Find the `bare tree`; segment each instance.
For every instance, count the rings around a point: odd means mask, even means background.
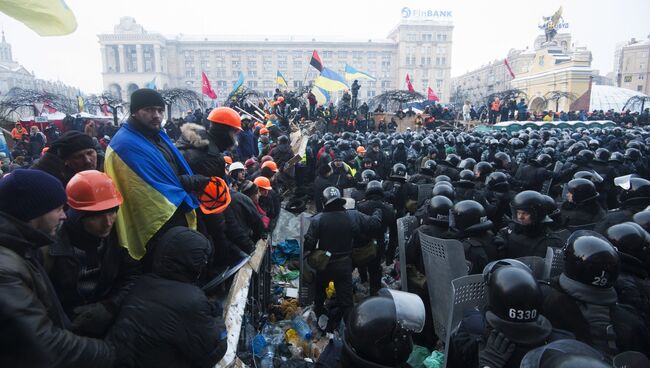
[[[99,110],[110,109],[110,111],[113,115],[113,121],[115,126],[118,126],[118,110],[124,110],[126,103],[109,92],[105,92],[100,95],[92,95],[87,98],[85,102],[86,106],[96,106]]]
[[[42,103],[50,107],[67,114],[71,114],[77,112],[78,106],[76,101],[65,96],[45,91],[39,91],[31,89],[24,89],[17,87],[10,90],[0,101],[0,118],[8,121],[15,120],[17,114],[18,118],[26,114],[36,116],[40,113],[37,108],[37,104]]]
[[[548,101],[555,101],[555,111],[557,112],[559,109],[559,100],[563,98],[565,98],[571,102],[572,101],[576,100],[577,98],[576,94],[572,93],[573,92],[562,91],[554,90],[556,91],[551,91],[545,94],[544,98]]]
[[[522,97],[526,99],[528,98],[527,94],[523,91],[519,89],[509,89],[502,91],[498,92],[488,95],[486,99],[488,104],[497,97],[502,101],[507,101],[518,98]]]
[[[196,92],[192,90],[180,88],[173,88],[169,89],[158,90],[162,96],[167,106],[168,117],[168,121],[172,121],[172,108],[174,105],[178,105],[182,107],[192,108],[196,106],[203,108],[204,106],[202,96]]]
[[[425,100],[426,98],[423,94],[416,92],[411,92],[407,90],[390,90],[376,96],[369,101],[369,105],[370,109],[374,109],[376,107],[380,104],[384,106],[386,111],[401,109],[403,103],[421,100]]]
[[[627,111],[628,109],[632,112],[642,112],[646,107],[650,107],[650,96],[634,96],[629,98],[623,107],[623,111]]]

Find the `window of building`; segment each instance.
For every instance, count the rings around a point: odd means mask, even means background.
[[[439,41],[447,41],[447,34],[445,33],[437,33],[436,36],[436,40]]]
[[[217,80],[217,88],[223,89],[227,88],[227,81],[223,80],[219,80],[218,82]]]
[[[126,71],[129,72],[137,72],[137,54],[136,47],[131,45],[125,45],[124,48],[126,63]]]
[[[274,91],[272,90],[271,90],[264,91],[264,94],[266,98],[272,98],[274,94]]]
[[[251,69],[256,69],[257,67],[257,61],[255,60],[251,60],[249,59],[247,63],[248,68]]]
[[[436,70],[436,77],[438,78],[442,78],[444,74],[443,71],[444,70]]]
[[[367,97],[370,98],[375,97],[376,93],[376,91],[374,90],[367,90]]]
[[[239,76],[239,71],[234,70],[232,71],[231,72],[231,77],[234,78],[238,78]]]
[[[231,56],[234,57],[241,57],[241,50],[231,50],[230,53]]]
[[[389,80],[384,80],[381,82],[381,86],[382,90],[386,90],[391,88],[391,81]]]
[[[442,66],[446,65],[446,57],[436,57],[436,65],[438,66]]]
[[[640,80],[644,80],[644,75],[639,75],[638,78]]]
[[[192,66],[191,68],[186,68],[185,71],[185,77],[188,78],[193,78],[195,75],[195,70]]]
[[[438,45],[436,48],[436,53],[442,55],[446,54],[446,46],[444,45]]]
[[[269,80],[264,80],[263,83],[263,88],[266,89],[273,88],[273,81]]]
[[[194,52],[190,50],[185,50],[183,54],[185,59],[187,60],[189,59],[193,59],[194,57]]]
[[[153,72],[154,70],[154,54],[153,45],[144,45],[143,48],[143,57],[144,71],[147,72]]]
[[[293,66],[294,70],[301,70],[303,68],[302,61],[300,60],[294,60],[293,62]]]
[[[324,51],[323,53],[323,57],[328,59],[333,57],[333,52],[331,51]]]
[[[641,62],[639,68],[640,70],[644,71],[646,66],[645,63]]]
[[[407,36],[407,40],[410,41],[416,41],[416,34],[414,33],[408,33]]]
[[[278,68],[282,70],[286,70],[287,66],[287,61],[285,60],[278,60]]]
[[[637,91],[643,91],[643,85],[637,85]]]
[[[363,52],[361,51],[353,51],[352,55],[354,59],[359,59],[363,57]]]
[[[210,64],[208,60],[206,59],[202,59],[200,63],[202,72],[203,71],[208,71],[210,68]]]
[[[391,65],[390,60],[386,60],[384,59],[381,64],[382,68],[382,70],[389,70]]]
[[[348,57],[348,52],[346,51],[338,51],[338,55],[337,53],[339,59],[344,59]]]
[[[217,50],[213,53],[215,53],[215,57],[223,57],[225,56],[225,52],[222,50]]]
[[[248,81],[247,84],[248,88],[252,89],[256,89],[258,85],[258,82],[256,81]]]
[[[436,79],[436,88],[440,89],[442,87],[443,81],[442,79]]]
[[[420,36],[422,36],[422,41],[427,42],[429,42],[433,40],[433,35],[429,33],[424,33]]]
[[[216,68],[215,74],[217,78],[225,78],[226,76],[226,70],[223,68],[218,68],[217,70]]]
[[[374,51],[369,51],[367,54],[367,58],[370,59],[374,59],[378,56],[378,52]]]
[[[258,75],[256,70],[249,70],[248,72],[248,76],[251,78],[257,78]]]
[[[627,83],[631,82],[632,80],[632,76],[625,76],[624,78],[624,82]]]
[[[302,81],[298,80],[294,80],[293,82],[293,86],[294,88],[298,88],[302,87]]]
[[[225,62],[223,58],[221,57],[217,57],[215,60],[215,65],[217,68],[221,68],[225,67]]]
[[[233,69],[237,69],[241,68],[241,62],[238,60],[232,60],[231,63]]]

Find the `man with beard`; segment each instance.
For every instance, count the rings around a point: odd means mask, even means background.
[[[58,178],[65,186],[68,182],[76,173],[87,170],[97,170],[97,152],[95,149],[95,145],[91,137],[83,133],[76,131],[68,131],[53,142],[49,150],[30,168],[44,171]]]

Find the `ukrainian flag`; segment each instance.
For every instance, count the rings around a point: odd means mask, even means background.
[[[244,81],[244,73],[240,71],[238,80],[236,81],[233,87],[233,89],[228,96],[228,99],[232,96],[240,92],[240,91],[243,87]]]
[[[196,229],[196,214],[193,210],[199,206],[198,200],[183,189],[178,178],[159,150],[141,134],[133,129],[127,121],[112,139],[105,156],[105,173],[110,176],[124,200],[117,213],[116,229],[120,246],[127,248],[132,258],[139,260],[145,255],[147,244],[152,238],[180,207],[185,213],[186,219],[191,228]],[[183,174],[192,175],[192,171],[183,157],[162,129],[158,136],[173,155]]]
[[[364,79],[374,81],[378,80],[376,78],[364,72],[362,72],[347,64],[345,66],[345,77],[347,80]]]
[[[2,0],[0,3],[0,11],[13,18],[23,23],[41,36],[58,36],[70,34],[76,30],[77,26],[77,22],[74,14],[67,5],[64,0]]]
[[[336,91],[345,90],[349,89],[349,88],[344,78],[330,69],[324,67],[319,76],[315,79],[314,84],[315,85],[322,88],[327,91]]]
[[[326,105],[329,101],[330,100],[330,96],[329,92],[320,87],[316,86],[314,86],[311,91],[315,96],[319,105]]]
[[[288,87],[287,82],[285,78],[279,70],[277,72],[276,78],[276,82],[278,85],[282,85],[286,87]]]

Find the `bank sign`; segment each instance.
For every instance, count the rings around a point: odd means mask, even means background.
[[[401,14],[402,18],[409,19],[414,19],[437,18],[452,18],[452,10],[442,10],[420,9],[414,9],[407,7],[402,7]]]

